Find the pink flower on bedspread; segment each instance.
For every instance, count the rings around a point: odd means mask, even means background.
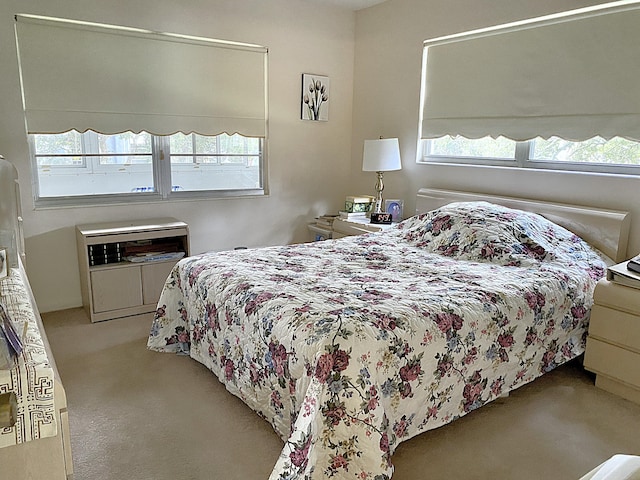
[[[245,307],[245,314],[250,315],[254,313],[259,308],[267,301],[274,297],[274,294],[270,292],[262,292],[253,299],[248,301]]]
[[[180,327],[176,328],[176,339],[178,342],[185,343],[189,342],[190,338],[189,336],[189,332],[183,327]]]
[[[509,348],[513,345],[514,341],[513,335],[510,333],[503,333],[498,336],[498,341],[499,345],[505,348]]]
[[[539,259],[543,259],[547,253],[543,246],[531,244],[522,244],[525,254],[532,256]]]
[[[397,326],[396,319],[388,314],[381,314],[377,312],[373,312],[373,314],[376,318],[374,322],[375,326],[382,329],[387,330],[394,330]]]
[[[548,350],[544,353],[541,368],[540,370],[543,372],[547,372],[551,370],[557,366],[555,360],[558,350],[557,341],[553,340],[550,344]]]
[[[331,467],[333,470],[337,470],[340,468],[344,468],[345,471],[348,471],[348,465],[349,465],[347,461],[344,457],[343,455],[337,455],[332,457],[331,462]]]
[[[413,381],[417,379],[422,372],[421,366],[419,362],[415,362],[405,366],[401,367],[400,372],[400,378],[405,381]]]
[[[477,347],[473,346],[467,353],[464,357],[462,361],[463,365],[468,365],[472,363],[476,360],[477,354]]]
[[[442,354],[438,353],[435,358],[438,360],[437,368],[435,374],[437,379],[442,379],[445,375],[449,375],[453,367],[453,358],[451,354],[447,353]]]
[[[280,380],[280,383],[284,384],[284,377],[288,375],[287,360],[288,362],[288,355],[284,346],[276,341],[270,341],[268,349],[268,353],[265,359],[267,364]]]
[[[345,370],[348,367],[350,358],[348,352],[339,349],[334,352],[329,352],[322,355],[317,361],[315,371],[315,377],[323,383],[327,381],[333,372],[338,373]]]
[[[381,438],[379,444],[380,450],[388,454],[390,450],[389,444],[389,440],[386,432],[381,435]]]
[[[309,437],[306,442],[301,445],[296,445],[296,448],[288,455],[293,465],[299,468],[305,468],[308,462],[308,453],[311,441],[311,437]]]
[[[588,312],[584,305],[576,305],[571,308],[571,312],[573,317],[580,320],[585,318],[587,316]]]
[[[215,304],[206,304],[207,320],[207,324],[210,329],[213,330],[213,334],[214,336],[217,334],[215,333],[218,329],[219,331],[218,314],[217,308]]]
[[[223,356],[222,358],[221,356],[221,362],[223,366],[224,370],[224,375],[226,380],[230,380],[233,378],[234,370],[234,364],[232,360],[227,358]]]
[[[349,363],[349,354],[343,350],[337,350],[333,356],[333,369],[337,372],[344,371],[348,367]]]
[[[490,259],[494,257],[497,253],[502,253],[502,251],[501,250],[496,248],[492,243],[487,243],[487,244],[483,246],[480,250],[480,256],[483,258]]]
[[[329,353],[324,353],[318,360],[316,364],[315,376],[320,382],[325,383],[331,374],[333,367],[334,358],[333,354]]]
[[[541,309],[546,304],[545,297],[541,293],[529,291],[525,293],[525,299],[527,303],[532,310],[537,311]]]
[[[451,257],[455,256],[458,252],[459,248],[459,245],[453,243],[446,245],[442,245],[438,247],[438,252],[446,256]]]
[[[188,276],[188,281],[190,286],[193,286],[197,279],[200,273],[206,268],[206,264],[204,262],[202,263],[194,266],[190,270]]]
[[[468,412],[480,406],[484,403],[481,397],[484,389],[487,383],[487,379],[483,379],[479,371],[475,371],[469,381],[465,386],[463,391],[464,401],[463,407],[465,412]]]
[[[605,269],[600,266],[590,266],[587,271],[591,279],[598,280],[601,278],[605,276]]]
[[[400,420],[396,421],[393,427],[393,430],[397,437],[400,438],[405,437],[407,434],[407,429],[411,422],[407,419],[406,415],[403,415]]]
[[[366,406],[362,409],[366,412],[368,412],[376,409],[377,407],[379,402],[377,390],[375,386],[375,385],[370,387],[368,394],[368,401],[366,402]]]
[[[502,390],[504,386],[504,381],[503,377],[499,377],[492,382],[491,387],[491,393],[496,397],[497,397],[502,394]]]
[[[344,417],[345,419],[346,413],[345,406],[343,402],[337,403],[332,402],[334,401],[329,401],[326,405],[321,408],[325,421],[328,425],[333,426],[337,426]]]
[[[442,332],[447,334],[447,339],[454,335],[456,331],[460,330],[462,328],[463,320],[460,316],[454,313],[450,312],[445,312],[443,313],[438,313],[436,316],[436,322],[439,328]]]
[[[432,228],[431,229],[432,234],[435,236],[440,235],[441,231],[449,229],[452,227],[452,218],[448,215],[442,215],[444,216],[434,218],[431,223]]]

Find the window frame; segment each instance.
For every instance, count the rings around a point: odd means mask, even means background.
[[[539,170],[565,171],[577,173],[592,173],[640,176],[640,164],[635,165],[608,164],[580,162],[563,162],[534,159],[530,158],[534,145],[533,140],[516,142],[513,158],[499,158],[441,155],[430,154],[431,139],[421,139],[420,154],[417,161],[418,164],[454,164],[505,167]]]
[[[47,165],[48,169],[68,172],[77,169],[86,171],[92,169],[97,172],[108,172],[123,166],[119,164],[100,164],[99,157],[125,155],[129,156],[138,154],[103,154],[87,153],[85,141],[82,141],[82,153],[49,155],[36,153],[34,134],[28,134],[31,167],[33,194],[35,208],[92,206],[114,204],[147,203],[167,201],[264,196],[268,194],[266,172],[267,157],[266,152],[266,138],[259,138],[259,151],[257,155],[250,154],[242,156],[258,157],[261,187],[242,189],[221,189],[182,191],[173,190],[171,178],[170,143],[169,136],[151,135],[151,154],[139,154],[151,156],[152,177],[155,191],[141,192],[44,197],[40,195],[38,157],[81,157],[83,165]],[[201,168],[225,168],[225,164],[217,162],[209,164],[199,164]],[[139,171],[144,165],[130,164],[128,167]],[[228,154],[208,154],[207,156],[231,156]],[[230,167],[237,168],[238,164],[231,164]],[[195,163],[189,163],[184,166],[191,166]],[[187,156],[197,157],[195,153]]]

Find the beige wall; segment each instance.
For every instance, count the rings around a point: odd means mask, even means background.
[[[49,311],[81,305],[74,226],[81,223],[172,216],[190,223],[193,253],[242,245],[274,245],[308,240],[306,223],[318,215],[337,210],[345,193],[350,167],[355,13],[338,7],[322,7],[300,0],[135,0],[2,0],[0,7],[0,153],[17,166],[21,178],[27,257],[27,269],[40,310]],[[110,206],[33,210],[28,151],[22,112],[12,18],[17,12],[63,17],[261,44],[269,47],[269,174],[270,196],[261,198],[195,201],[124,206]],[[330,122],[305,122],[300,120],[300,93],[302,72],[328,75],[331,79]]]
[[[628,255],[640,253],[640,177],[534,171],[509,168],[423,165],[416,164],[422,48],[423,40],[521,19],[602,3],[595,0],[389,0],[384,3],[358,12],[356,19],[356,34],[352,160],[353,188],[365,189],[374,183],[360,172],[363,139],[381,136],[400,138],[403,167],[402,172],[390,172],[385,175],[385,198],[404,198],[408,211],[415,208],[414,198],[418,188],[424,186],[538,198],[551,201],[572,202],[606,208],[632,211],[632,227]],[[559,85],[558,88],[571,88],[571,85]]]
[[[423,185],[579,203],[617,209],[633,211],[630,254],[640,252],[640,178],[533,171],[502,168],[416,165],[422,44],[423,39],[599,3],[593,0],[392,0],[356,13],[303,0],[138,0],[134,3],[127,0],[3,0],[0,4],[0,153],[17,166],[21,177],[29,276],[40,308],[45,312],[81,304],[74,232],[76,223],[173,216],[190,223],[193,253],[242,245],[273,245],[307,240],[306,223],[316,215],[340,209],[344,195],[373,193],[374,174],[361,172],[362,140],[383,135],[400,137],[404,170],[385,175],[385,198],[404,198],[407,212],[413,211],[415,192]],[[269,47],[269,103],[270,111],[269,172],[270,196],[261,198],[218,200],[37,210],[33,209],[28,152],[23,122],[13,31],[13,15],[18,13],[49,15],[262,44]],[[329,123],[299,121],[300,75],[304,72],[330,75],[332,92]]]

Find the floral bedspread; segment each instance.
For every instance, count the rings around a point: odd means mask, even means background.
[[[285,443],[270,479],[316,479],[320,478],[387,479],[393,475],[391,456],[400,442],[447,423],[528,382],[583,352],[593,290],[606,268],[600,256],[578,237],[541,217],[482,202],[452,204],[409,219],[388,231],[316,243],[205,254],[182,260],[171,273],[163,291],[147,345],[151,350],[188,353],[215,373],[225,387],[271,423]]]

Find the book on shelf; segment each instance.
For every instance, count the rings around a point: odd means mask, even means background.
[[[366,195],[361,195],[359,196],[347,196],[346,198],[346,202],[357,203],[371,203],[375,202],[375,197]]]
[[[607,279],[610,281],[631,287],[640,289],[640,273],[634,271],[628,268],[628,262],[622,262],[622,263],[611,266],[607,268]],[[633,257],[637,259],[639,257]]]

